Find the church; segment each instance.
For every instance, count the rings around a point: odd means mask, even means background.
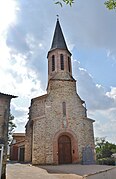
[[[25,148],[25,162],[32,162],[32,164],[67,164],[72,163],[89,164],[93,164],[95,161],[95,148],[94,141],[93,122],[95,121],[87,117],[87,111],[85,107],[85,102],[81,99],[76,90],[76,81],[73,77],[72,70],[71,53],[68,48],[63,34],[59,19],[57,19],[56,25],[53,38],[51,47],[47,54],[48,62],[48,76],[47,93],[44,95],[36,97],[31,100],[31,104],[29,110],[29,119],[26,125]]]

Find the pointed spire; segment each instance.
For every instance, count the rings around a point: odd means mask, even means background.
[[[62,31],[59,21],[59,17],[57,14],[57,21],[55,30],[53,38],[52,45],[50,51],[57,48],[59,49],[63,49],[68,50],[64,37]]]

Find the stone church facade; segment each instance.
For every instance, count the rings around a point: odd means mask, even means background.
[[[48,59],[48,79],[47,94],[31,99],[31,105],[29,109],[29,119],[26,125],[26,135],[25,142],[26,140],[25,149],[25,161],[30,162],[30,161],[34,164],[56,164],[79,163],[83,163],[83,157],[86,153],[86,151],[84,155],[84,151],[88,146],[91,150],[92,158],[90,164],[94,161],[94,145],[93,122],[95,121],[87,117],[86,109],[84,105],[85,102],[81,99],[77,93],[76,88],[76,80],[73,78],[72,73],[71,54],[67,47],[62,31],[60,24],[58,18],[57,21],[53,38],[52,45],[47,57]],[[84,158],[89,158],[90,156],[89,154]]]

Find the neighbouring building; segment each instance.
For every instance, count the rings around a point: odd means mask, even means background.
[[[47,94],[31,99],[31,105],[29,109],[29,119],[26,125],[25,150],[25,162],[32,162],[32,164],[58,164],[77,163],[90,164],[94,163],[95,156],[94,149],[94,141],[93,124],[94,120],[88,118],[85,106],[85,102],[80,98],[76,90],[76,80],[73,78],[72,71],[71,53],[68,49],[59,21],[57,18],[57,21],[53,38],[52,44],[47,56],[48,60],[48,79]]]
[[[12,98],[16,98],[17,97],[12,95],[0,93],[0,146],[3,146],[3,159],[2,166],[1,179],[5,179],[6,177],[6,169],[7,153],[8,137],[8,124],[9,120],[10,108],[10,103]]]
[[[25,133],[13,133],[12,137],[13,137],[12,141],[10,145],[10,158],[8,158],[12,161],[16,161],[23,162],[24,160],[25,146]]]

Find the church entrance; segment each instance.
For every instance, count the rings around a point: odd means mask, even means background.
[[[58,142],[58,160],[59,164],[67,164],[72,163],[71,147],[71,141],[69,137],[65,135],[63,135],[59,137]]]

